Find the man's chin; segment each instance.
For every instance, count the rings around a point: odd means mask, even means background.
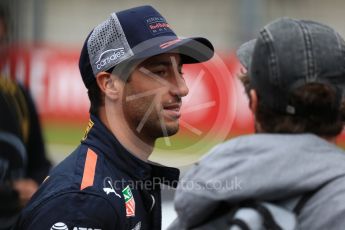
[[[176,134],[179,130],[179,125],[178,123],[176,124],[170,124],[172,125],[168,124],[166,126],[166,132],[167,133],[163,132],[163,136],[171,136]]]

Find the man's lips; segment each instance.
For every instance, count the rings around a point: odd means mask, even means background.
[[[181,107],[181,103],[171,103],[173,104],[168,104],[163,106],[164,115],[168,116],[169,118],[178,119],[181,115],[180,109]]]

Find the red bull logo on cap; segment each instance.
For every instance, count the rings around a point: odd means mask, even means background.
[[[170,26],[163,17],[151,17],[147,19],[146,18],[146,22],[148,26],[150,32],[154,35],[155,35],[168,32],[172,32],[172,29],[171,31]]]

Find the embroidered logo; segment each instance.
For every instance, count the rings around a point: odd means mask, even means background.
[[[84,227],[74,227],[73,230],[101,230],[103,229],[99,229]]]
[[[133,230],[140,230],[141,228],[141,221],[140,221],[135,225],[135,227],[131,229]]]
[[[126,214],[127,217],[131,217],[135,216],[135,201],[131,190],[129,186],[127,186],[122,192],[123,195],[125,200]]]
[[[108,183],[110,187],[106,187],[106,185],[103,189],[103,190],[108,196],[110,193],[114,193],[117,197],[121,198],[121,197],[115,190],[112,185],[111,180],[107,178],[106,180]]]
[[[88,137],[87,136],[94,124],[92,120],[90,119],[87,127],[85,131],[84,135],[85,136],[81,139],[84,140]]]
[[[58,222],[54,224],[50,229],[51,230],[68,230],[68,228],[66,224],[62,222]]]
[[[150,17],[146,19],[146,23],[148,27],[151,34],[155,35],[168,32],[172,32],[172,29],[171,31],[170,26],[163,17]]]
[[[124,48],[118,48],[116,49],[110,49],[105,51],[101,54],[99,58],[95,64],[98,70],[100,69],[106,65],[112,62],[116,62],[117,59],[125,55],[125,51]]]

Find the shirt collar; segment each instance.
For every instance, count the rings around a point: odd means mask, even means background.
[[[176,168],[164,166],[154,162],[147,162],[143,161],[135,156],[127,150],[107,128],[103,124],[95,115],[91,115],[88,127],[85,135],[82,141],[82,143],[87,145],[98,150],[98,154],[103,154],[107,158],[117,167],[121,170],[125,172],[133,177],[138,180],[145,180],[154,179],[155,181],[159,180],[159,182],[176,188],[180,173],[178,169]]]

